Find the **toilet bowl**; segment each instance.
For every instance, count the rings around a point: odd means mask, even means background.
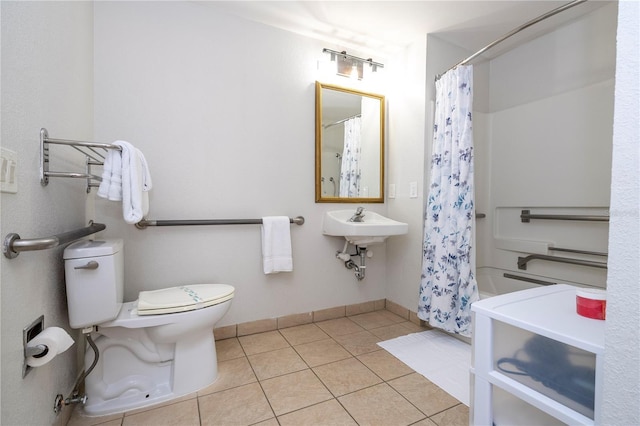
[[[64,252],[68,310],[71,327],[90,334],[99,354],[97,363],[85,379],[85,392],[87,399],[83,410],[90,416],[113,414],[162,402],[195,392],[212,384],[218,375],[213,328],[229,309],[235,288],[225,284],[194,284],[152,291],[141,291],[137,300],[123,303],[123,242],[119,239],[99,241],[79,241],[67,247]],[[89,369],[95,358],[94,349],[88,345],[85,354],[85,369]]]

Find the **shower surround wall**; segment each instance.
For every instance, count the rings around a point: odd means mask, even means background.
[[[608,222],[591,222],[534,220],[522,224],[519,218],[521,209],[531,209],[533,213],[584,214],[608,214],[611,180],[614,72],[615,68],[616,4],[610,4],[501,55],[490,62],[490,127],[481,149],[488,154],[488,161],[481,165],[488,168],[483,184],[489,188],[484,200],[487,217],[478,221],[479,275],[495,274],[484,267],[507,271],[517,275],[532,274],[552,282],[569,282],[605,287],[606,269],[535,260],[529,263],[525,272],[517,269],[517,257],[533,253],[548,254],[545,248],[531,248],[528,242],[547,242],[556,247],[607,253]],[[519,281],[510,281],[515,289],[526,285]],[[580,257],[572,254],[554,253],[558,256]],[[607,261],[602,258],[587,257],[588,260]]]

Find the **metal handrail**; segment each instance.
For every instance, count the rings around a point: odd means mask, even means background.
[[[596,256],[600,256],[607,257],[609,253],[603,252],[599,252],[582,250],[565,248],[555,247],[548,247],[549,252],[550,251],[556,251],[581,254]]]
[[[227,225],[250,224],[263,224],[263,219],[222,219],[200,220],[150,220],[144,219],[134,225],[139,229],[145,229],[149,226],[183,226],[206,225]],[[305,221],[304,217],[298,216],[293,218],[289,218],[289,222],[299,225],[303,225]]]
[[[520,217],[522,223],[529,223],[531,219],[563,220],[582,221],[596,221],[609,222],[609,216],[589,215],[570,215],[548,214],[531,214],[529,210],[522,210]]]
[[[529,261],[537,259],[563,263],[572,264],[583,266],[587,266],[600,268],[607,269],[607,263],[603,262],[597,262],[585,260],[569,258],[553,256],[538,254],[534,254],[524,257],[518,257],[517,266],[518,264],[518,269],[525,270],[527,269],[527,264]]]
[[[3,254],[10,259],[16,258],[20,252],[27,251],[31,251],[48,249],[74,241],[106,229],[106,225],[98,223],[92,223],[87,227],[75,230],[48,237],[32,239],[23,239],[16,233],[7,234],[4,240],[3,247]]]
[[[517,280],[546,286],[558,284],[555,282],[553,282],[527,277],[506,273],[504,273],[503,276],[505,278]]]

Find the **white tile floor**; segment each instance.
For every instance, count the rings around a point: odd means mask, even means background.
[[[381,310],[358,315],[218,341],[219,378],[212,386],[167,404],[105,417],[85,417],[79,409],[74,412],[68,426],[88,425],[223,425],[299,426],[304,425],[377,425],[468,426],[468,408],[378,346],[377,342],[423,330],[418,326],[386,310]]]

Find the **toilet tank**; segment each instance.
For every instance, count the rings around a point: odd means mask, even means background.
[[[122,305],[123,299],[123,280],[124,276],[123,243],[122,239],[107,239],[99,241],[83,240],[69,245],[64,251],[65,274],[69,321],[72,328],[82,328],[99,324],[116,318]]]

